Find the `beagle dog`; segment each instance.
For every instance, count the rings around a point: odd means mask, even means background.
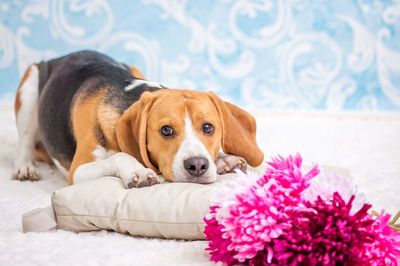
[[[168,89],[157,83],[145,80],[138,69],[118,62],[107,56],[93,51],[81,51],[45,62],[30,65],[23,76],[16,95],[15,108],[19,140],[18,152],[16,157],[14,178],[20,180],[39,180],[39,176],[35,168],[35,160],[55,165],[66,174],[69,185],[103,176],[110,175],[120,177],[127,188],[149,186],[159,183],[161,176],[170,182],[181,182],[209,183],[216,180],[217,173],[222,174],[238,168],[245,170],[247,163],[255,167],[263,162],[263,154],[256,142],[256,121],[250,114],[236,106],[222,100],[213,93],[186,90]],[[225,154],[219,152],[221,148]]]

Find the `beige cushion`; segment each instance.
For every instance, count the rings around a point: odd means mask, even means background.
[[[170,183],[136,189],[125,189],[119,178],[111,177],[100,178],[89,182],[63,188],[53,193],[52,201],[58,224],[58,228],[77,232],[107,229],[138,236],[194,240],[199,239],[204,239],[203,231],[204,227],[203,218],[209,211],[209,206],[215,196],[215,191],[224,181],[234,179],[237,174],[228,174],[219,177],[216,183],[206,185],[181,183]],[[327,166],[320,166],[321,171],[326,174],[337,174],[342,177],[350,177],[349,173],[345,169]],[[37,214],[29,219],[38,220],[41,216]],[[41,231],[41,228],[35,228],[31,231]],[[49,221],[49,229],[52,222]],[[258,169],[261,174],[262,169]]]
[[[220,186],[223,180],[234,178],[236,174],[228,174],[220,177],[218,182],[206,185],[197,184],[171,183],[136,189],[125,189],[119,178],[111,177],[106,177],[64,188],[53,193],[52,201],[58,224],[58,228],[80,232],[106,229],[138,236],[183,239],[204,239],[203,230],[203,217],[208,213],[211,200],[214,198],[214,192],[216,187]]]

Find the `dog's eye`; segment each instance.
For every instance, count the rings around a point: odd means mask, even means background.
[[[203,132],[207,134],[209,134],[213,133],[214,129],[214,126],[209,123],[205,123],[204,125],[203,123]]]
[[[163,126],[160,130],[161,134],[167,137],[168,137],[172,136],[174,132],[173,131],[172,127],[168,126]]]

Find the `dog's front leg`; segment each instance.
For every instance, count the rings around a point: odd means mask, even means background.
[[[128,154],[121,152],[119,152],[105,159],[82,164],[76,169],[73,175],[74,183],[80,183],[106,176],[115,176],[120,177],[126,188],[151,186],[160,183],[161,179],[152,169],[146,168],[133,157]]]

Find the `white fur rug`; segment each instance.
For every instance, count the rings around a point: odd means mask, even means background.
[[[207,244],[202,241],[187,242],[179,241],[138,238],[105,231],[79,234],[59,230],[45,233],[21,233],[21,215],[34,208],[48,205],[51,192],[66,185],[65,181],[56,170],[44,165],[40,166],[39,170],[44,179],[38,182],[29,182],[11,181],[11,173],[16,147],[16,133],[12,103],[3,99],[0,103],[0,119],[1,123],[0,138],[0,265],[209,265],[207,254],[203,250]],[[258,121],[259,136],[258,140],[267,157],[278,154],[285,155],[300,152],[307,163],[316,162],[346,168],[351,172],[359,189],[374,206],[377,211],[383,208],[392,213],[400,209],[400,114],[376,113],[349,113],[332,114],[309,112],[304,113],[296,111],[286,112],[259,111],[254,113]]]

